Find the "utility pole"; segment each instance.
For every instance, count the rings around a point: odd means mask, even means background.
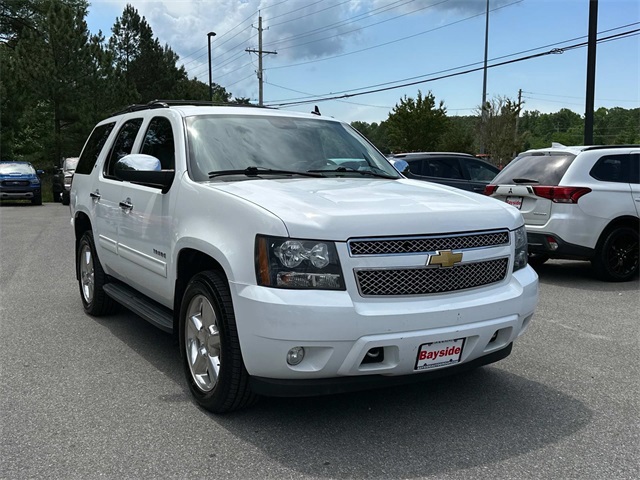
[[[522,105],[522,89],[519,89],[518,94],[518,99],[516,115],[515,123],[514,138],[514,145],[517,146],[518,137],[519,123],[519,117]],[[514,151],[513,157],[517,156],[517,151]]]
[[[483,84],[481,119],[481,135],[480,154],[485,154],[486,117],[487,115],[486,108],[487,72],[488,50],[489,26],[489,0],[486,0],[486,15],[485,38]]]
[[[598,7],[598,0],[590,0],[589,9],[588,49],[587,56],[587,69],[586,90],[585,113],[584,138],[584,145],[593,145],[594,106],[595,86],[596,62],[597,27]]]
[[[263,106],[263,71],[262,60],[263,54],[278,54],[274,51],[264,51],[262,48],[262,34],[263,30],[262,25],[262,18],[263,17],[259,16],[258,28],[259,40],[259,45],[258,50],[252,49],[246,49],[247,52],[254,53],[258,53],[258,70],[257,75],[259,83],[259,106]]]
[[[211,69],[212,65],[211,56],[211,38],[215,36],[217,34],[214,32],[209,32],[208,34],[207,32],[208,42],[208,53],[209,87],[209,101],[213,101],[212,78],[212,74]]]
[[[522,89],[519,89],[518,93],[518,97],[517,112],[515,126],[515,139],[517,140],[518,131],[519,123],[519,117],[522,105]]]

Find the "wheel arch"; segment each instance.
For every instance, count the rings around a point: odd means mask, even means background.
[[[78,212],[75,217],[73,222],[74,226],[75,240],[75,250],[77,253],[78,249],[80,240],[86,231],[92,231],[92,226],[90,218],[86,214],[82,212]],[[79,280],[79,271],[76,263],[76,279]]]
[[[178,252],[176,267],[176,277],[174,293],[174,304],[173,308],[174,316],[173,320],[174,324],[174,335],[177,335],[179,328],[179,314],[181,306],[181,302],[188,283],[191,278],[202,271],[212,270],[220,272],[228,283],[228,276],[223,267],[218,261],[208,254],[194,248],[186,247]]]
[[[597,243],[595,251],[596,255],[603,243],[608,234],[616,228],[622,227],[626,227],[635,228],[637,231],[640,227],[640,220],[638,217],[626,215],[614,219],[604,228],[599,237]]]

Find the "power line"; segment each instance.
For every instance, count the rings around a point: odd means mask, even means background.
[[[319,96],[333,95],[380,87],[393,84],[415,80],[419,78],[429,77],[436,75],[474,66],[485,63],[482,60],[464,65],[441,70],[427,74],[420,75],[382,83],[371,85],[364,87],[333,92]],[[586,38],[586,35],[544,45],[489,59],[492,62],[506,58],[508,58],[543,49],[553,47]],[[602,34],[618,30],[640,24],[640,22],[632,23],[604,30],[598,33]],[[310,96],[276,100],[271,102],[285,102],[297,100],[304,100]]]
[[[536,92],[523,91],[523,93],[540,96],[547,96],[563,98],[582,99],[583,97],[564,95],[552,94]],[[638,100],[618,99],[614,99],[598,98],[599,101],[610,101],[615,102],[634,103],[638,103]]]
[[[330,100],[335,100],[385,91],[420,84],[467,74],[478,71],[485,67],[479,67],[459,72],[428,79],[407,83],[400,85],[369,90],[364,92],[340,95],[295,102],[282,103],[278,104],[270,103],[269,106],[279,106],[279,107],[312,103]],[[587,45],[587,41],[582,43],[571,45],[560,49],[556,48],[549,51],[518,58],[487,66],[487,68],[493,68],[549,55],[554,54],[561,54],[566,51],[583,47]],[[618,34],[598,40],[598,43],[608,41],[616,38],[620,39],[638,35],[639,29]]]
[[[369,107],[386,109],[388,110],[393,107],[386,106],[374,105],[359,103],[348,101],[342,100],[338,100],[339,102],[344,103],[356,105]],[[265,83],[275,87],[290,91],[307,95],[313,95],[306,92],[304,92],[293,89],[265,81]]]

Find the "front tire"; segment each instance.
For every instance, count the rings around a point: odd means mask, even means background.
[[[180,348],[186,378],[192,393],[199,405],[213,413],[226,413],[246,407],[254,403],[258,397],[250,390],[249,377],[242,358],[231,297],[227,282],[223,275],[215,271],[205,271],[194,276],[187,286],[181,304],[179,329],[180,339]]]
[[[32,199],[31,200],[32,205],[42,205],[42,198],[41,193],[37,193],[39,194],[34,195]]]
[[[594,258],[592,264],[598,277],[606,281],[621,282],[630,280],[638,274],[639,260],[639,234],[637,229],[629,227],[618,227],[606,233],[602,240]]]
[[[76,265],[78,277],[80,293],[84,309],[89,314],[93,316],[102,316],[113,312],[117,305],[114,300],[107,295],[103,288],[107,281],[107,277],[97,257],[92,232],[88,231],[83,234],[78,245],[76,260]]]

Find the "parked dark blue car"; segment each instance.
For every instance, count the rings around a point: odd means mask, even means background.
[[[0,161],[0,200],[21,200],[25,199],[30,200],[33,205],[42,205],[42,195],[40,178],[37,176],[45,173],[41,170],[36,171],[32,165],[28,162],[12,161]]]

